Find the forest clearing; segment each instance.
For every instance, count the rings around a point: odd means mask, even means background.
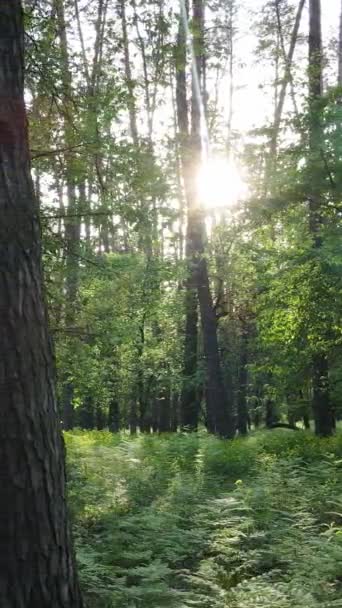
[[[339,608],[342,602],[342,1],[336,0],[0,0],[0,608]]]

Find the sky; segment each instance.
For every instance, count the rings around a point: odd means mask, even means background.
[[[235,96],[234,127],[238,130],[244,132],[261,125],[264,121],[265,117],[270,111],[269,97],[267,93],[267,84],[265,89],[264,84],[274,76],[265,69],[265,65],[255,59],[255,50],[257,43],[257,37],[250,25],[253,21],[249,11],[256,11],[262,7],[264,0],[244,0],[241,6],[239,21],[239,32],[237,48],[237,53],[246,67],[237,69],[235,77],[238,84],[238,89]],[[337,40],[339,31],[339,18],[341,7],[341,0],[322,0],[322,19],[323,41],[327,51],[333,40]],[[308,0],[307,6],[304,10],[301,32],[306,35],[308,28]],[[303,45],[296,57],[299,61],[299,52],[306,62],[307,52],[307,45]],[[292,3],[297,6],[297,0]]]

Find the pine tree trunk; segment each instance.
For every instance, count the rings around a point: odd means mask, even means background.
[[[35,199],[30,171],[23,83],[24,32],[22,7],[19,0],[11,0],[0,4],[0,204],[1,212],[0,235],[0,311],[1,317],[0,368],[1,420],[0,429],[0,595],[2,608],[81,608],[82,604],[75,569],[67,518],[63,445],[59,427],[54,386],[55,382],[52,355],[42,285],[40,234],[37,203]]]
[[[309,94],[310,116],[310,130],[309,135],[311,171],[314,176],[316,165],[322,162],[321,157],[321,147],[322,135],[320,111],[318,104],[323,93],[323,56],[321,26],[321,0],[310,0],[309,7]],[[317,351],[312,358],[313,410],[315,422],[315,431],[317,435],[322,436],[332,435],[334,428],[334,417],[330,399],[329,382],[329,371],[327,353],[323,351]],[[312,236],[313,250],[315,254],[315,264],[319,264],[319,251],[322,246],[322,239],[321,230],[323,222],[323,202],[319,185],[313,177],[312,182],[312,191],[309,197],[309,228]]]
[[[181,425],[183,429],[193,431],[197,429],[200,406],[197,393],[197,359],[198,337],[198,298],[194,273],[191,263],[194,253],[190,236],[191,222],[189,218],[190,211],[189,198],[189,191],[190,165],[191,154],[189,150],[189,127],[188,106],[186,86],[186,65],[187,61],[186,44],[186,31],[183,19],[187,19],[187,14],[180,15],[176,49],[176,102],[177,118],[180,141],[179,147],[180,151],[184,185],[186,192],[186,201],[188,209],[188,222],[186,240],[186,256],[188,275],[185,286],[185,313],[183,381],[181,395]]]

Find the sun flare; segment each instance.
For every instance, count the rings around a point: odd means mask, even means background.
[[[247,185],[242,176],[241,172],[237,166],[233,161],[229,161],[219,158],[212,158],[203,163],[198,175],[198,190],[201,201],[206,208],[211,209],[230,207],[246,196],[247,190]]]

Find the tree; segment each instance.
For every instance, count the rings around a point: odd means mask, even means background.
[[[185,286],[185,314],[183,382],[181,400],[181,411],[182,427],[191,430],[197,429],[200,406],[197,383],[198,320],[198,302],[194,275],[190,267]],[[177,119],[180,142],[181,159],[189,222],[189,196],[187,189],[189,180],[188,175],[191,170],[190,165],[189,134],[189,116],[186,78],[187,56],[187,37],[186,24],[188,17],[188,9],[183,6],[184,14],[179,14],[179,20],[176,51],[176,101]],[[189,261],[194,254],[192,250],[192,245],[187,232],[186,241],[186,257]]]
[[[201,136],[204,92],[203,87],[203,68],[205,63],[204,40],[204,3],[200,0],[194,0],[192,6],[193,50],[192,73],[191,120],[191,130],[183,156],[183,174],[187,205],[187,224],[186,247],[188,277],[186,297],[185,371],[187,371],[188,358],[195,359],[197,342],[195,338],[197,316],[196,289],[200,311],[206,376],[205,387],[208,429],[223,436],[232,437],[234,433],[231,405],[228,401],[222,374],[217,335],[217,324],[209,280],[205,246],[205,223],[204,214],[199,197],[197,183],[197,174],[201,165],[202,153],[202,138]],[[184,90],[184,77],[182,83],[179,76],[178,93],[179,125],[185,124],[182,131],[186,133],[186,126],[190,122],[185,116],[188,110]],[[186,22],[188,16],[184,14],[179,17]],[[183,94],[181,99],[180,94],[182,89]]]
[[[40,233],[37,202],[35,198],[30,172],[26,117],[24,102],[24,42],[23,13],[20,0],[14,0],[9,3],[2,3],[0,9],[0,160],[2,169],[0,174],[1,238],[0,301],[2,334],[0,346],[1,392],[1,485],[0,528],[1,550],[0,578],[1,602],[4,607],[22,606],[26,608],[80,608],[82,604],[74,562],[66,507],[64,457],[55,397],[53,361],[47,325],[47,320],[42,283]]]
[[[324,220],[323,202],[320,181],[321,171],[317,171],[322,163],[322,142],[323,132],[321,124],[321,112],[319,104],[323,95],[323,56],[321,26],[321,5],[320,0],[310,0],[309,7],[309,110],[309,145],[312,180],[312,189],[309,195],[309,229],[311,234],[315,266],[320,266],[320,253],[322,246],[322,231]],[[315,430],[318,435],[329,435],[333,432],[334,424],[334,418],[330,399],[329,384],[328,354],[325,348],[318,346],[313,354],[312,365],[313,399],[312,403],[315,421]],[[315,299],[317,292],[314,282],[312,295]]]

